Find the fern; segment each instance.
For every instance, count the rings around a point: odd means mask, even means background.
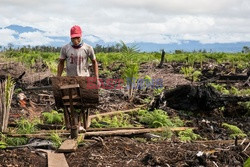
[[[42,113],[43,117],[44,117],[44,121],[49,124],[58,124],[63,122],[63,114],[61,113],[56,112],[58,111],[53,110],[50,112],[46,112]]]
[[[62,145],[62,140],[60,136],[56,133],[52,133],[50,136],[50,139],[53,143],[56,148],[60,147],[61,143]]]
[[[185,142],[194,140],[201,139],[201,136],[197,134],[194,133],[192,129],[187,129],[183,131],[180,131],[178,134],[178,135],[180,139],[180,140]]]
[[[169,118],[165,111],[161,110],[155,110],[152,112],[150,112],[146,110],[141,110],[138,112],[139,118],[139,122],[140,122],[149,126],[149,127],[156,128],[166,126],[170,127],[174,126],[174,125]]]
[[[121,115],[110,117],[111,116],[99,117],[97,119],[93,119],[91,122],[91,127],[100,128],[106,128],[115,127],[113,128],[120,127],[130,127],[132,126],[129,121],[129,115],[125,114],[119,114]]]
[[[37,120],[30,121],[26,119],[22,118],[18,121],[17,122],[17,133],[22,134],[30,134],[34,133],[37,129],[36,126],[38,122]]]

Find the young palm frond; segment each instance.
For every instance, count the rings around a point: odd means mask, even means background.
[[[9,112],[11,107],[12,94],[13,95],[15,84],[13,80],[12,80],[10,76],[5,80],[6,81],[0,82],[0,132],[2,132],[6,130],[7,128],[9,116]]]

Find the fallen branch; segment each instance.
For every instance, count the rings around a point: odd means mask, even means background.
[[[119,127],[117,128],[90,128],[86,129],[87,132],[102,131],[109,131],[124,130],[134,130],[141,129],[145,129],[145,127]]]
[[[119,111],[115,111],[104,113],[94,115],[90,115],[89,118],[92,119],[98,117],[114,115],[124,113],[137,111],[138,110],[145,106],[146,105],[141,105],[137,106],[137,108],[127,110]]]
[[[132,129],[122,129],[106,131],[95,131],[83,133],[78,133],[80,134],[78,135],[83,134],[86,136],[127,136],[135,134],[141,134],[153,132],[162,132],[166,130],[177,131],[182,131],[188,129],[197,129],[194,127],[176,127],[170,128],[162,127],[160,128],[148,128],[140,129],[136,128]],[[43,132],[45,133],[31,134],[6,134],[7,137],[20,137],[33,138],[37,138],[46,139],[51,136],[51,132]],[[70,134],[70,132],[64,132],[60,133],[56,133],[60,136],[69,136]]]
[[[170,128],[163,127],[159,128],[152,128],[138,129],[124,130],[108,131],[89,132],[86,132],[85,134],[86,138],[88,136],[125,136],[137,134],[141,134],[153,132],[162,132],[168,130],[168,129],[172,131],[182,131],[188,129],[195,129],[194,127],[190,128],[192,127],[178,127]]]

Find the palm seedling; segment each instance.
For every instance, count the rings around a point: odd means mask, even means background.
[[[9,118],[9,114],[11,106],[11,102],[14,90],[15,84],[13,80],[10,76],[5,80],[6,81],[0,82],[0,132],[6,131],[8,123]]]

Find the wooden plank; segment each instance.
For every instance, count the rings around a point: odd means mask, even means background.
[[[52,86],[44,86],[40,87],[30,87],[24,89],[26,90],[52,90]]]
[[[64,154],[62,153],[47,152],[48,158],[47,157],[48,161],[48,167],[69,167],[68,163],[67,162]]]
[[[60,147],[57,151],[61,153],[66,153],[75,152],[77,148],[77,141],[73,139],[68,139],[66,140],[62,143]]]
[[[72,105],[75,106],[81,106],[82,104],[78,102],[72,102]],[[64,102],[63,104],[66,106],[70,106],[70,102]]]
[[[80,99],[80,96],[76,95],[74,95],[73,94],[72,99]],[[64,100],[68,100],[69,98],[69,96],[63,96],[62,99]]]
[[[73,84],[69,85],[64,85],[60,86],[60,89],[66,89],[79,88],[80,87],[79,84]]]

